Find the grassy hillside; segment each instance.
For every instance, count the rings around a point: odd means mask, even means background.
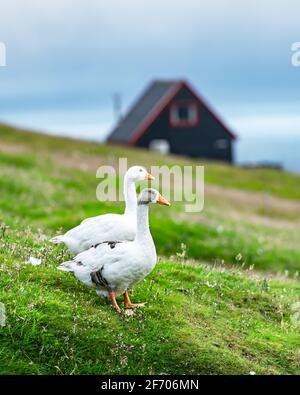
[[[103,164],[117,164],[118,157],[129,157],[129,164],[155,165],[159,164],[194,165],[200,163],[185,158],[165,157],[138,150],[114,147],[35,134],[0,126],[0,213],[1,217],[0,266],[0,300],[6,307],[7,323],[0,330],[0,373],[98,374],[109,373],[186,373],[247,374],[251,371],[264,374],[297,373],[300,367],[300,351],[299,330],[292,325],[293,305],[300,297],[298,274],[300,262],[300,177],[275,170],[248,170],[210,162],[204,162],[206,183],[204,212],[194,214],[185,213],[182,203],[173,204],[171,208],[151,207],[151,228],[161,259],[154,272],[142,283],[136,287],[132,300],[148,302],[144,309],[119,316],[111,308],[108,303],[99,299],[93,291],[82,286],[70,275],[56,271],[57,264],[69,256],[66,250],[49,245],[48,238],[75,225],[85,217],[107,212],[121,212],[124,204],[106,203],[96,201],[95,192],[98,181],[95,176],[96,169]],[[43,260],[39,267],[25,264],[31,255]],[[186,258],[181,258],[182,242],[186,245]]]

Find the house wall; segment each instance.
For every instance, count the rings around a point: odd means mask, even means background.
[[[232,162],[232,142],[230,137],[223,127],[215,119],[208,110],[199,104],[199,124],[193,127],[182,127],[184,128],[171,127],[169,120],[169,112],[171,104],[177,101],[196,100],[192,93],[184,87],[175,97],[169,107],[165,109],[153,123],[136,144],[139,146],[148,148],[152,140],[157,139],[163,139],[168,141],[170,145],[170,151],[171,153],[195,157],[214,159]],[[216,140],[227,140],[227,148],[220,149],[216,147]]]

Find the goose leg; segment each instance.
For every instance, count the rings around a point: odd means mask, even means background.
[[[118,304],[116,300],[116,297],[114,292],[109,292],[109,298],[111,302],[113,307],[115,308],[118,313],[121,313],[121,309]]]
[[[131,303],[127,290],[126,290],[123,295],[124,299],[124,304],[126,308],[131,308],[144,307],[145,305],[145,303],[137,303],[135,304]]]

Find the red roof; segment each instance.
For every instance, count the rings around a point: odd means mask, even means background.
[[[128,113],[127,115],[115,129],[108,138],[109,141],[124,142],[131,145],[135,145],[152,124],[162,112],[171,102],[179,91],[184,88],[188,89],[201,106],[205,108],[215,120],[227,132],[231,139],[236,139],[236,136],[228,128],[224,123],[214,112],[210,107],[198,93],[196,93],[189,83],[183,80],[179,80],[175,81],[154,81]]]

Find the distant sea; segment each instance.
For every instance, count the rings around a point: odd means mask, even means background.
[[[238,164],[252,163],[252,164],[266,162],[282,165],[284,169],[300,174],[300,135],[289,134],[287,133],[284,135],[274,135],[264,136],[266,135],[244,136],[240,137],[235,146],[235,159]]]
[[[0,122],[5,122],[9,124],[51,134],[67,136],[100,142],[104,141],[113,125],[113,116],[111,108],[106,109],[92,108],[88,111],[70,111],[69,113],[65,111],[57,112],[50,111],[36,112],[12,113],[0,114]],[[236,164],[252,164],[267,163],[281,165],[284,169],[300,174],[300,134],[293,131],[282,134],[277,132],[273,136],[270,132],[266,134],[255,132],[251,133],[244,130],[243,134],[237,131],[238,139],[234,146],[234,155]]]

